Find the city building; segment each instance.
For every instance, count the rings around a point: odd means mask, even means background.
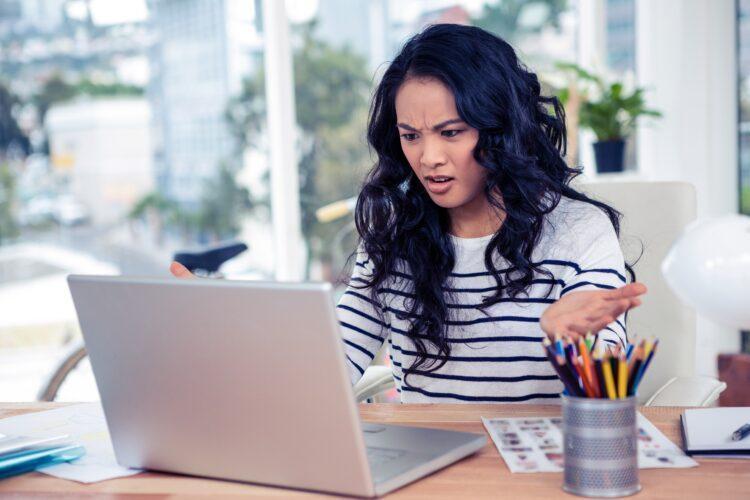
[[[53,171],[69,180],[70,195],[87,209],[93,222],[97,225],[105,225],[121,221],[139,198],[154,189],[152,161],[151,114],[148,102],[143,98],[103,98],[94,100],[80,100],[54,106],[47,114],[46,124],[50,146],[50,160]]]
[[[605,26],[606,34],[605,39],[606,61],[609,69],[618,72],[635,71],[636,60],[635,47],[635,0],[606,0],[605,11],[606,21]]]
[[[382,63],[392,57],[397,47],[392,24],[389,15],[388,0],[320,0],[316,20],[316,36],[335,47],[348,47],[354,52],[365,58],[368,62],[368,69],[373,73],[378,70]],[[341,21],[346,18],[346,22]]]
[[[241,157],[227,122],[226,113],[229,100],[239,94],[243,80],[257,68],[262,54],[262,40],[255,27],[255,2],[244,0],[154,0],[149,3],[151,28],[156,40],[151,51],[151,77],[148,92],[153,111],[155,148],[154,157],[158,190],[190,209],[200,203],[204,181],[212,176],[223,162],[239,162]]]

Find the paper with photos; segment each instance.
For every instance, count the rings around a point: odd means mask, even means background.
[[[561,417],[486,418],[482,417],[482,421],[506,464],[511,472],[527,473],[532,472],[559,472],[563,470],[563,456],[562,421]],[[681,468],[698,466],[696,462],[686,455],[647,419],[638,412],[638,458],[639,468]]]

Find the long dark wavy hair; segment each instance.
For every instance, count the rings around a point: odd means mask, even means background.
[[[445,337],[449,295],[443,288],[455,264],[454,248],[449,236],[448,212],[431,200],[403,154],[396,124],[395,98],[399,88],[408,78],[432,78],[441,82],[452,92],[460,119],[480,132],[473,156],[487,171],[485,193],[491,204],[504,212],[505,218],[500,228],[487,245],[484,258],[487,269],[497,282],[497,292],[483,301],[483,309],[506,297],[514,297],[529,290],[535,272],[552,278],[550,272],[531,260],[533,250],[540,239],[545,216],[556,207],[562,196],[593,204],[605,212],[619,235],[620,212],[571,188],[570,182],[581,170],[570,168],[563,159],[566,149],[566,132],[563,106],[556,97],[542,96],[538,77],[519,61],[513,48],[501,38],[479,28],[452,24],[432,25],[409,40],[387,69],[374,93],[368,125],[368,142],[377,155],[377,162],[367,176],[356,205],[355,220],[362,248],[371,261],[373,271],[364,284],[351,283],[355,287],[371,289],[372,299],[377,300],[378,289],[390,278],[408,270],[412,287],[406,312],[411,325],[407,334],[419,354],[409,372],[424,367],[434,371],[444,365],[451,348]],[[512,271],[496,269],[496,256],[506,258]],[[429,348],[439,356],[426,357]]]

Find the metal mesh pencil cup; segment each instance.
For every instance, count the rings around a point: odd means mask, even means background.
[[[638,471],[636,406],[636,396],[615,400],[573,397],[562,395],[562,424],[564,455],[564,480],[563,489],[572,494],[591,497],[617,497],[635,494],[641,489]]]

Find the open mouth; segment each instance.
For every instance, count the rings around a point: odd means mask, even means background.
[[[455,179],[453,177],[445,176],[426,176],[425,178],[427,181],[427,187],[430,192],[434,194],[444,194],[449,190]]]
[[[441,183],[445,183],[450,181],[454,179],[452,177],[442,176],[426,176],[426,179],[430,182]]]

